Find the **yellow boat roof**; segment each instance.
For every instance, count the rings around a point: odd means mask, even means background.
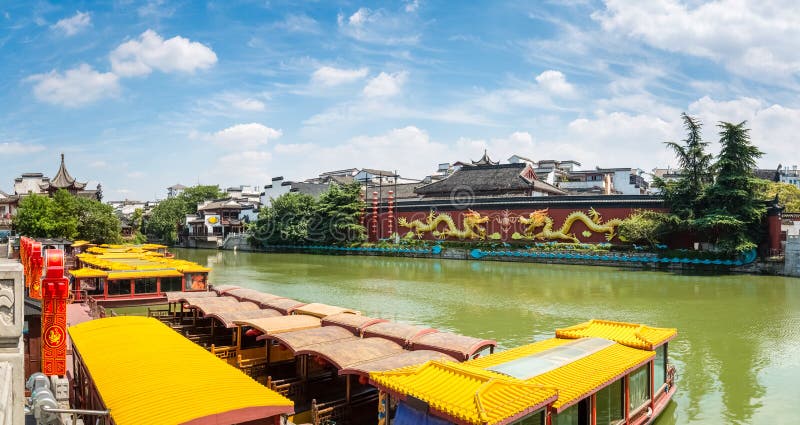
[[[520,405],[514,404],[486,421],[480,414],[466,408],[465,395],[453,389],[468,388],[474,393],[474,387],[466,383],[464,376],[499,376],[516,385],[523,384],[533,386],[520,388],[548,388],[557,391],[557,399],[548,401],[559,412],[601,389],[652,360],[655,356],[653,349],[673,338],[678,332],[674,329],[655,328],[636,324],[593,320],[585,323],[557,331],[557,337],[537,342],[462,363],[446,363],[446,367],[441,366],[425,368],[413,367],[387,372],[370,374],[370,378],[379,386],[398,393],[419,398],[444,415],[469,423],[504,424],[510,422],[505,417],[522,417]],[[531,412],[539,408],[534,399],[525,411]]]
[[[652,350],[674,338],[677,334],[677,328],[657,328],[639,324],[594,319],[586,322],[566,328],[556,330],[556,337],[573,339],[577,338],[596,337],[608,339],[629,347],[647,350]]]
[[[183,274],[176,270],[170,269],[164,269],[162,270],[146,270],[124,271],[109,272],[107,276],[107,280],[141,279],[144,278],[161,278],[176,277],[178,278],[183,277]]]
[[[454,362],[430,361],[421,365],[408,367],[393,371],[371,373],[370,378],[377,385],[396,392],[412,396],[425,402],[433,409],[457,422],[480,425],[485,424],[505,424],[521,418],[545,406],[556,399],[558,392],[554,389],[508,377],[501,374]]]
[[[261,385],[237,369],[220,360],[214,355],[152,318],[124,316],[89,321],[69,328],[72,343],[87,369],[105,406],[110,409],[112,420],[119,425],[158,424],[162,425],[179,424],[190,422],[224,424],[239,423],[282,414],[293,414],[293,402]]]
[[[90,278],[107,277],[108,272],[103,270],[88,268],[83,268],[79,269],[71,270],[70,269],[69,274],[78,279],[83,278]]]

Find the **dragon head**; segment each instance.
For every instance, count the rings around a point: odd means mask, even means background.
[[[479,213],[473,210],[469,209],[464,214],[464,219],[465,223],[476,224],[485,223],[489,221],[489,217],[484,217]]]

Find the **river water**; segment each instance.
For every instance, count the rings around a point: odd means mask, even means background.
[[[677,424],[800,424],[800,279],[745,275],[708,276],[621,270],[613,268],[516,263],[322,255],[248,253],[244,252],[176,249],[176,255],[214,268],[209,281],[218,284],[234,284],[309,302],[319,302],[358,309],[365,314],[497,340],[502,350],[553,336],[554,329],[597,318],[679,328],[678,337],[670,343],[670,359],[677,367],[678,390],[672,403],[656,423],[660,425]]]

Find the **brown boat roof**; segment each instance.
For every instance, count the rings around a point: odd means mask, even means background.
[[[452,356],[462,361],[467,360],[476,353],[487,347],[493,347],[497,345],[496,341],[466,336],[448,332],[438,332],[421,335],[411,341],[411,350],[421,349],[438,351]]]
[[[251,301],[261,305],[267,302],[285,298],[284,297],[246,288],[238,288],[226,292],[225,295],[233,296],[241,301]]]
[[[375,318],[347,313],[342,313],[324,317],[322,320],[322,326],[331,326],[333,325],[343,327],[349,330],[360,337],[362,332],[366,327],[379,323],[387,322],[386,319]]]
[[[372,372],[379,372],[398,369],[403,367],[420,364],[433,360],[448,361],[456,361],[456,359],[446,354],[440,352],[429,350],[424,350],[412,351],[404,350],[404,351],[385,357],[375,359],[347,366],[338,371],[340,375],[353,374],[363,376],[367,376]]]
[[[305,305],[307,304],[297,300],[288,298],[277,298],[267,302],[262,302],[261,305],[266,308],[269,308],[277,310],[283,314],[287,315],[294,309]]]
[[[311,316],[297,315],[295,316],[279,316],[266,318],[250,319],[244,319],[234,320],[234,324],[246,326],[256,329],[263,333],[256,339],[262,340],[279,333],[297,331],[305,329],[316,328],[321,326],[320,319]]]
[[[196,309],[205,315],[215,313],[226,311],[238,311],[257,310],[261,308],[253,302],[240,302],[231,298],[218,297],[216,298],[201,298],[196,300],[192,300],[188,302],[189,307]],[[226,299],[231,301],[221,301]]]
[[[217,294],[213,292],[200,291],[196,292],[170,291],[165,293],[166,297],[168,303],[187,302],[192,300],[204,298],[216,298]]]
[[[290,310],[290,313],[295,314],[303,314],[323,318],[327,316],[345,313],[355,315],[360,315],[360,312],[356,310],[319,303],[310,303]]]
[[[284,317],[280,312],[270,309],[257,309],[255,310],[235,310],[217,311],[212,313],[208,313],[204,316],[214,318],[221,322],[226,328],[232,328],[236,327],[235,320],[253,319],[275,317]]]
[[[389,339],[404,346],[408,345],[410,341],[419,336],[429,333],[438,332],[436,329],[416,325],[412,325],[394,322],[382,322],[371,325],[363,330],[363,337],[380,337]]]
[[[367,338],[361,339],[353,336],[353,339],[345,339],[311,345],[305,347],[296,351],[294,355],[309,354],[314,355],[325,359],[339,370],[361,363],[382,358],[403,352],[403,347],[395,342],[382,338]],[[323,327],[322,330],[331,329],[331,327]]]
[[[272,335],[271,338],[277,340],[282,344],[288,348],[294,353],[308,346],[328,342],[346,339],[354,341],[360,339],[352,334],[349,330],[340,327],[332,326],[309,329]]]
[[[241,286],[233,285],[212,285],[211,290],[212,291],[216,292],[217,294],[221,295],[226,292],[235,289],[239,289],[240,287]]]

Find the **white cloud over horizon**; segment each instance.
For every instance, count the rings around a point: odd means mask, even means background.
[[[399,94],[408,77],[408,72],[404,71],[390,73],[382,72],[377,76],[370,80],[363,90],[363,94],[367,97],[391,97]]]
[[[329,66],[321,66],[315,70],[311,77],[312,83],[330,87],[354,82],[362,79],[366,77],[369,71],[369,69],[365,67],[354,69],[337,68]]]
[[[196,132],[190,133],[191,138],[198,139],[211,142],[230,149],[251,149],[268,144],[269,141],[282,137],[282,131],[271,128],[259,123],[247,123],[245,124],[237,124],[211,134]]]
[[[179,36],[165,40],[155,31],[148,29],[140,35],[138,39],[130,40],[119,45],[110,55],[112,69],[115,74],[125,77],[131,77],[147,75],[156,70],[166,73],[178,72],[189,73],[210,68],[217,63],[217,56],[213,50],[204,44]]]
[[[61,32],[68,37],[76,34],[91,26],[91,18],[90,13],[77,11],[76,14],[68,18],[63,18],[53,25],[52,28]]]
[[[73,108],[82,106],[104,98],[117,96],[120,90],[118,76],[112,73],[104,73],[96,71],[89,64],[82,64],[75,68],[67,70],[63,74],[55,70],[42,74],[37,74],[30,76],[25,80],[34,83],[33,92],[38,100],[51,104]]]

